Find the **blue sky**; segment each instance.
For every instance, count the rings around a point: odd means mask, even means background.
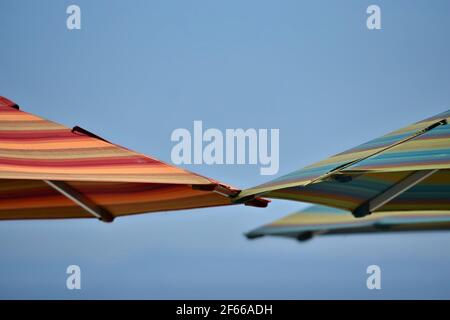
[[[192,128],[194,120],[202,120],[205,128],[280,128],[280,175],[319,160],[400,127],[450,108],[450,3],[446,1],[233,1],[99,1],[17,1],[1,0],[0,5],[0,94],[18,102],[24,110],[70,126],[79,125],[109,140],[169,162],[172,145],[170,135],[175,128]],[[283,239],[246,240],[242,233],[304,207],[302,203],[274,200],[267,210],[239,206],[142,215],[118,219],[112,225],[90,220],[0,222],[0,298],[290,298],[450,298],[450,258],[446,245],[450,240],[449,233],[417,233],[397,235],[339,236],[316,239],[306,245]],[[269,177],[260,175],[258,165],[188,165],[188,169],[243,188],[267,181]],[[67,291],[65,268],[77,263],[82,269],[82,291]],[[377,263],[382,269],[382,291],[366,289],[366,266]],[[82,13],[82,30],[69,31],[66,27],[66,7],[71,4],[80,5]],[[371,4],[380,5],[382,14],[382,30],[370,31],[366,28],[366,8]]]

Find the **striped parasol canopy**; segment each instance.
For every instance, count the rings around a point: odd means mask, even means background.
[[[317,235],[350,234],[375,233],[410,231],[427,231],[450,230],[450,211],[432,211],[426,212],[422,211],[380,212],[374,215],[370,215],[356,220],[350,212],[343,210],[319,205],[315,205],[298,212],[292,214],[256,229],[246,234],[247,238],[252,239],[264,236],[279,236],[283,237],[294,238],[300,241],[306,241]]]
[[[241,192],[236,202],[247,201],[255,196],[302,201],[325,205],[351,211],[355,217],[362,217],[376,211],[450,211],[450,123],[450,110],[388,134],[309,166],[286,175],[267,183]]]
[[[90,218],[95,217],[108,223],[118,216],[149,212],[197,208],[232,204],[231,197],[236,196],[239,190],[219,182],[165,163],[154,158],[143,155],[107,141],[79,127],[71,129],[20,110],[16,103],[0,96],[0,220],[23,219]],[[246,204],[256,206],[267,206],[267,200],[257,199]]]

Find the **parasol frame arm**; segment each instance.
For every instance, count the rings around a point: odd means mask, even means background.
[[[72,133],[80,133],[99,140],[109,143],[112,143],[107,140],[85,129],[79,126],[74,126],[71,130]]]
[[[256,199],[256,197],[260,195],[261,194],[256,194],[258,195],[250,195],[243,197],[239,198],[235,197],[237,199],[233,199],[233,203],[236,204],[244,204],[249,201]]]
[[[296,235],[296,240],[300,242],[304,242],[312,240],[317,234],[319,234],[318,232],[312,231],[303,231]]]
[[[391,186],[387,189],[368,201],[367,201],[352,211],[353,217],[360,218],[369,215],[389,202],[405,192],[422,181],[429,177],[440,170],[438,169],[433,169],[429,170],[423,170],[415,171],[397,183]]]
[[[231,189],[227,186],[219,184],[213,184],[209,185],[191,185],[192,189],[196,190],[205,191],[209,191],[220,195],[227,198],[231,199],[233,204],[243,204],[249,206],[263,208],[267,207],[270,200],[265,199],[257,197],[252,195],[245,197],[236,199],[241,191]]]
[[[399,145],[409,141],[422,135],[440,126],[449,124],[446,118],[442,119],[442,118],[437,121],[426,127],[417,131],[409,136],[401,140],[391,144],[373,153],[363,157],[342,164],[338,166],[324,174],[310,181],[307,185],[322,181],[332,177],[336,175],[344,175],[346,178],[337,178],[336,180],[339,182],[347,182],[352,180],[351,175],[345,175],[342,171],[355,164],[379,154]]]
[[[20,110],[20,106],[18,104],[11,100],[5,97],[1,96],[0,97],[0,102],[6,103],[5,107],[8,107],[13,108],[17,110]]]
[[[213,192],[221,195],[228,198],[233,197],[238,194],[238,191],[232,189],[227,186],[215,183],[210,183],[212,184],[199,185],[195,185],[195,184],[191,185],[192,190],[204,191]]]
[[[64,196],[72,201],[87,212],[100,220],[104,222],[111,222],[115,219],[114,215],[105,209],[97,205],[83,195],[72,187],[63,181],[43,180],[49,186]]]

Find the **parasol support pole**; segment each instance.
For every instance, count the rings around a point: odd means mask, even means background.
[[[432,175],[438,171],[438,169],[434,169],[432,170],[424,170],[416,171],[409,175],[405,178],[400,181],[370,200],[364,203],[355,209],[352,213],[354,217],[358,218],[363,217],[369,215],[387,203],[422,181]]]
[[[104,222],[111,222],[114,220],[114,216],[109,212],[103,208],[100,207],[88,199],[83,195],[79,192],[66,183],[62,181],[58,181],[44,180],[45,183],[69,199],[82,208],[87,212],[91,214],[95,217]]]

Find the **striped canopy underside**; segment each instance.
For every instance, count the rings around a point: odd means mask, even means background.
[[[414,210],[450,210],[450,126],[448,122],[450,118],[450,110],[443,113],[396,131],[324,160],[284,176],[265,184],[241,192],[240,197],[246,197],[254,195],[262,195],[266,197],[302,201],[325,205],[352,211],[362,204],[376,196],[414,172],[421,170],[440,169],[439,171],[408,190],[379,209],[381,211]],[[346,167],[336,175],[352,177],[351,181],[345,182],[330,178],[316,180],[342,165]],[[391,146],[438,122],[446,119],[448,124],[442,124],[412,139],[393,146]],[[345,165],[359,159],[365,159],[346,166]]]
[[[307,235],[311,236],[316,235],[348,234],[361,233],[394,232],[399,231],[421,231],[444,230],[450,230],[450,211],[421,211],[379,212],[375,215],[367,216],[356,220],[349,211],[316,205],[292,214],[256,229],[246,234],[248,238],[255,238],[263,236],[278,236],[302,239],[308,239]]]
[[[15,104],[7,99],[0,97],[0,219],[82,218],[94,217],[73,202],[46,184],[43,180],[63,181],[88,199],[116,216],[127,215],[137,213],[205,207],[231,204],[229,198],[213,192],[197,190],[191,186],[214,186],[220,183],[108,142],[84,132],[74,131],[61,125],[19,110]],[[225,185],[232,192],[239,191]]]

